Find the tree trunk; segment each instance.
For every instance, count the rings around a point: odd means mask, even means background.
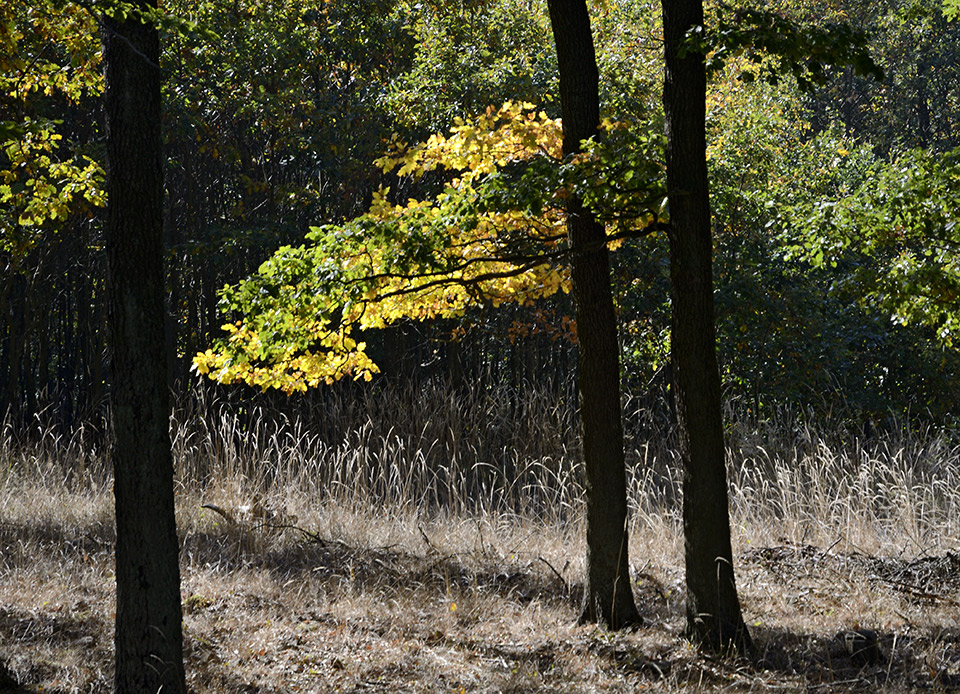
[[[733,646],[742,651],[748,648],[751,640],[742,618],[735,583],[730,539],[719,375],[716,356],[712,272],[712,247],[705,136],[705,105],[706,81],[703,56],[691,52],[681,59],[680,50],[688,29],[703,24],[702,0],[662,0],[666,60],[664,95],[667,143],[667,180],[670,215],[672,327],[672,361],[683,467],[683,513],[685,541],[687,636],[707,647],[717,649]]]
[[[6,418],[8,414],[12,414],[13,400],[13,393],[11,389],[11,382],[13,378],[13,338],[15,329],[14,316],[9,300],[13,281],[13,277],[7,275],[0,284],[0,419]]]
[[[605,229],[577,198],[570,199],[567,208],[567,226],[572,255],[573,294],[578,338],[578,374],[587,499],[587,584],[581,621],[599,622],[615,629],[640,622],[629,576],[626,485],[620,398],[620,377],[617,321],[612,297],[608,251],[605,244]],[[558,55],[564,156],[580,151],[580,141],[598,135],[599,119],[598,74],[586,0],[549,0],[549,11]]]
[[[109,205],[107,218],[109,330],[111,358],[112,451],[117,531],[116,562],[117,598],[115,644],[116,692],[133,694],[184,692],[178,548],[174,512],[173,473],[169,433],[170,406],[165,363],[162,225],[163,184],[160,97],[159,44],[157,29],[131,18],[120,23],[104,16],[102,35],[106,87],[105,100]]]
[[[714,650],[731,646],[743,651],[750,646],[750,637],[740,612],[731,551],[719,375],[717,364],[713,300],[712,241],[710,237],[710,205],[707,176],[705,120],[706,100],[706,75],[702,56],[692,53],[680,58],[680,49],[688,29],[703,24],[702,0],[663,0],[663,23],[666,46],[666,72],[663,95],[667,140],[667,191],[670,202],[670,269],[672,312],[672,359],[683,470],[683,524],[687,582],[687,636]]]
[[[9,410],[5,415],[9,414],[17,427],[22,426],[29,421],[25,416],[21,380],[23,356],[27,341],[27,318],[29,303],[27,282],[23,276],[18,273],[12,276],[15,292],[10,313],[10,329],[7,338],[9,345],[7,352],[8,367],[6,400]]]

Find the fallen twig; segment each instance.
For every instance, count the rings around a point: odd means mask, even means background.
[[[554,574],[561,583],[566,594],[570,594],[570,589],[568,583],[563,576],[547,559],[542,556],[539,556],[538,559],[546,565]]]

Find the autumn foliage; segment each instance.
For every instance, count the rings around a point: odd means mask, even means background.
[[[223,326],[228,336],[194,358],[195,368],[222,383],[240,383],[294,392],[347,376],[369,380],[379,369],[366,353],[363,333],[409,319],[457,318],[471,305],[532,302],[570,288],[562,201],[576,189],[608,220],[609,245],[618,246],[624,237],[657,229],[663,218],[650,207],[625,215],[632,207],[615,200],[645,176],[644,196],[636,196],[637,187],[628,190],[637,200],[652,201],[659,193],[659,168],[646,157],[642,167],[610,167],[610,147],[590,147],[587,152],[564,162],[560,152],[561,124],[527,103],[508,102],[469,121],[459,120],[448,134],[435,134],[415,147],[394,139],[390,153],[377,161],[385,173],[435,179],[440,190],[433,196],[392,203],[388,186],[374,193],[369,212],[344,224],[311,228],[308,245],[281,248],[251,277],[222,291],[222,306],[243,317]],[[626,130],[607,122],[606,131]]]

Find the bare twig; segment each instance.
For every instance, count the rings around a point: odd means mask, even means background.
[[[538,558],[540,562],[544,563],[553,573],[561,583],[566,594],[570,594],[570,589],[568,583],[563,576],[547,559],[540,555]]]
[[[424,530],[422,525],[418,525],[418,530],[424,542],[428,547],[431,552],[436,554],[440,554],[438,548],[434,545],[426,534]]]
[[[238,525],[238,522],[233,514],[229,511],[221,507],[214,504],[201,504],[201,508],[205,508],[214,511],[220,515],[232,525]]]

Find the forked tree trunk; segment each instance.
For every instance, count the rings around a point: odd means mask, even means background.
[[[583,447],[586,472],[587,515],[587,584],[581,621],[599,622],[615,629],[641,621],[634,600],[629,572],[625,467],[620,398],[620,374],[617,326],[610,281],[610,268],[604,228],[576,197],[567,201],[567,226],[571,249],[573,293],[578,340],[578,375]],[[549,10],[558,56],[564,156],[580,151],[580,141],[598,135],[599,115],[598,70],[585,0],[549,0]]]
[[[105,66],[108,185],[107,235],[109,278],[108,290],[113,430],[112,451],[117,532],[116,559],[117,600],[115,642],[115,691],[125,694],[184,693],[178,547],[174,514],[173,469],[168,425],[170,412],[165,360],[162,225],[163,188],[159,51],[158,30],[133,18],[119,23],[105,16],[102,26],[103,57]]]
[[[735,582],[730,538],[720,382],[716,354],[712,270],[712,247],[705,136],[705,106],[706,80],[703,56],[692,52],[681,58],[681,48],[688,29],[703,24],[702,0],[662,0],[666,60],[666,70],[663,96],[667,141],[667,178],[670,218],[672,326],[672,361],[683,467],[683,516],[685,541],[687,636],[713,650],[733,646],[741,651],[749,648],[750,638],[742,618]]]

